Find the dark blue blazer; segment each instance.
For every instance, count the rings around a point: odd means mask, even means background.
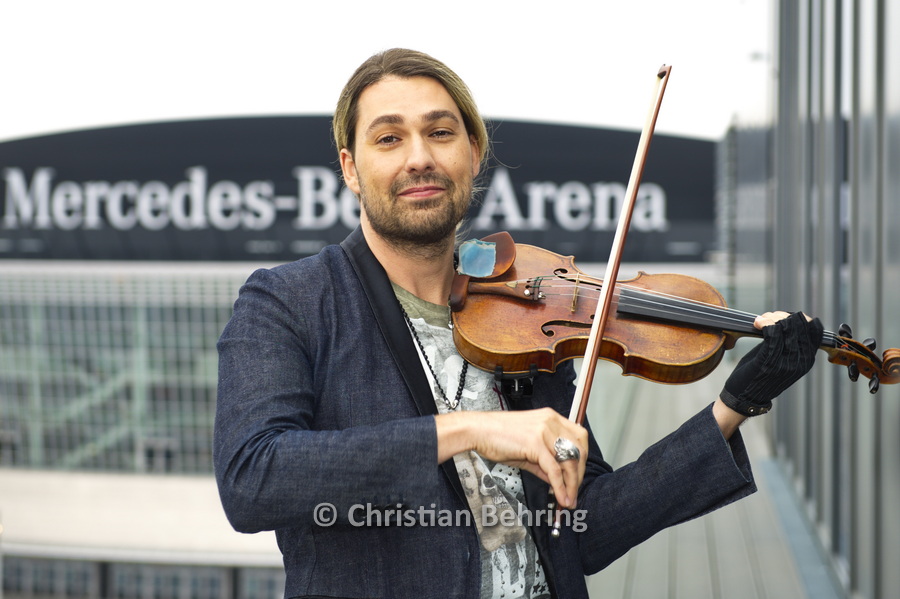
[[[359,228],[339,246],[328,246],[318,255],[253,274],[240,291],[232,316],[219,341],[219,380],[214,442],[215,472],[224,509],[235,530],[250,533],[273,529],[284,557],[287,597],[479,598],[481,575],[479,543],[476,528],[463,519],[453,526],[428,515],[462,515],[469,510],[452,459],[438,466],[433,395],[386,274],[371,252]],[[559,539],[551,539],[546,518],[532,520],[530,528],[554,595],[562,599],[587,597],[584,575],[596,572],[660,530],[730,503],[756,490],[740,434],[724,440],[708,407],[648,450],[636,461],[613,472],[591,435],[586,475],[577,502],[586,515],[583,532],[565,526]],[[555,373],[536,376],[533,396],[518,409],[549,406],[568,416],[576,374],[568,363]],[[531,510],[547,510],[548,485],[523,471],[527,502]]]

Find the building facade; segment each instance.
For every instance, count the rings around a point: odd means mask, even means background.
[[[212,476],[212,430],[217,378],[216,340],[229,316],[238,288],[255,265],[17,261],[0,263],[0,506],[0,567],[6,599],[45,597],[94,598],[200,598],[218,599],[280,597],[284,586],[279,554],[271,535],[238,535],[225,521]]]
[[[900,206],[900,42],[893,33],[900,27],[900,2],[893,0],[813,0],[774,2],[773,79],[769,123],[739,121],[721,146],[720,230],[729,265],[731,301],[749,309],[801,309],[821,317],[827,329],[838,333],[841,323],[848,323],[854,339],[875,341],[875,355],[900,344],[900,322],[895,318],[900,294],[900,219],[893,210]],[[788,392],[770,418],[776,451],[838,580],[848,597],[874,599],[899,595],[900,586],[900,520],[895,513],[900,501],[900,437],[895,430],[900,418],[900,385],[882,384],[874,395],[866,377],[852,383],[847,367],[816,368],[813,375]]]

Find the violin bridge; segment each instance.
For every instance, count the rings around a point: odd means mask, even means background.
[[[580,275],[576,274],[573,291],[572,302],[570,310],[573,315],[576,311],[577,305],[578,292],[580,281]]]

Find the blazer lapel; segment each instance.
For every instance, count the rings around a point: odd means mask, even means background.
[[[361,229],[357,228],[340,244],[361,283],[381,332],[421,415],[434,415],[438,413],[431,387],[423,369],[415,346],[386,272],[369,248]],[[455,490],[465,504],[466,500],[453,459],[448,460],[441,465]]]

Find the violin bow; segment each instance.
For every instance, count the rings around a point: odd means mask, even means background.
[[[596,312],[586,346],[584,359],[578,375],[575,393],[569,419],[581,425],[583,424],[593,380],[612,303],[613,293],[618,272],[625,240],[630,223],[651,140],[672,66],[663,65],[658,71],[655,82],[652,104],[641,133],[635,157],[610,254]],[[551,537],[558,538],[560,534],[561,522],[560,509],[557,509],[551,532]]]
[[[611,308],[615,283],[617,279],[625,240],[631,219],[650,144],[665,90],[672,66],[663,65],[659,70],[656,77],[651,108],[647,116],[639,141],[635,157],[610,254],[598,303],[598,310],[592,324],[585,351],[585,356],[578,376],[575,394],[569,418],[579,424],[583,424],[601,346]]]

